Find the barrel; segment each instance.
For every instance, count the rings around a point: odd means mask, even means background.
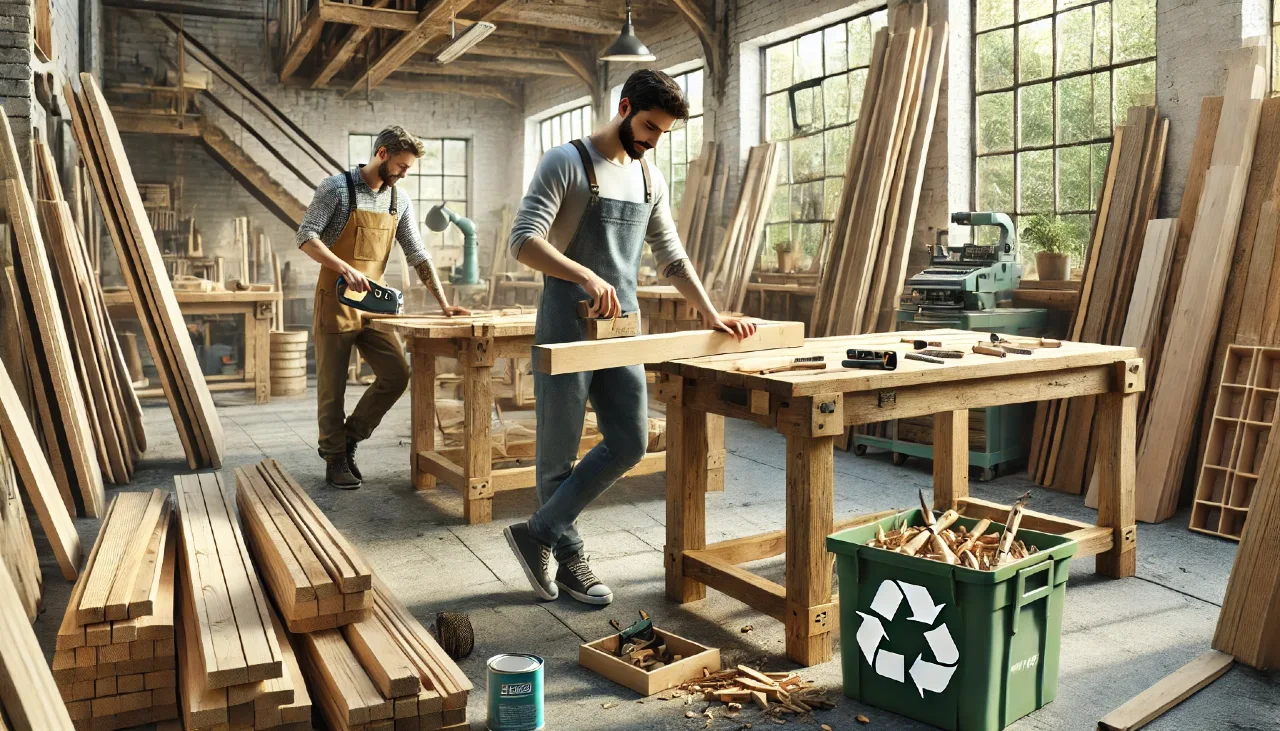
[[[305,393],[307,386],[307,345],[309,332],[305,330],[287,330],[285,331],[271,331],[270,336],[270,379],[272,396],[287,396]]]

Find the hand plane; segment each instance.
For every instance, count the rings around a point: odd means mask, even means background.
[[[587,330],[587,339],[596,340],[635,336],[640,334],[640,322],[639,312],[635,311],[621,314],[614,318],[600,317],[594,317],[590,315],[591,302],[587,300],[580,300],[577,305],[579,318],[586,320]]]
[[[370,288],[368,292],[361,293],[355,292],[348,294],[347,282],[344,277],[339,276],[336,283],[336,294],[339,302],[359,310],[375,314],[397,315],[403,313],[403,294],[397,289],[368,280],[368,284]]]

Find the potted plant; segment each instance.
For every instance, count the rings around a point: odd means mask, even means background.
[[[778,271],[781,273],[790,273],[794,271],[794,244],[790,241],[779,241],[773,245],[777,256],[778,264]]]
[[[1022,239],[1036,254],[1036,263],[1040,281],[1062,281],[1070,278],[1069,251],[1073,242],[1072,231],[1066,222],[1059,216],[1034,215],[1023,223],[1021,234]]]

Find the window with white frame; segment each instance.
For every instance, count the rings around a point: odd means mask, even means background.
[[[687,121],[675,124],[650,154],[650,159],[659,169],[668,185],[670,205],[673,211],[678,210],[683,195],[688,163],[701,156],[703,139],[703,69],[699,67],[672,76],[683,92],[689,107],[689,117]]]
[[[538,122],[538,153],[540,157],[548,150],[571,141],[589,135],[592,129],[592,110],[589,103],[551,116]]]
[[[776,249],[790,245],[799,269],[808,269],[819,254],[834,219],[844,183],[845,168],[870,63],[874,33],[888,22],[884,6],[762,48],[762,124],[765,140],[777,142],[782,149],[777,168],[777,184],[766,226],[766,243],[761,252],[761,269],[776,268]]]
[[[974,0],[975,208],[1010,213],[1016,221],[1032,215],[1060,216],[1071,232],[1073,261],[1081,263],[1104,179],[1114,127],[1125,122],[1129,106],[1154,103],[1156,0]],[[979,227],[976,236],[995,235]]]
[[[462,246],[463,236],[454,225],[439,233],[429,230],[423,223],[427,210],[442,202],[459,215],[468,216],[468,164],[469,140],[454,138],[420,138],[425,150],[424,155],[397,186],[400,193],[410,196],[422,236],[429,249]],[[377,135],[351,133],[349,137],[349,167],[368,162],[374,152],[371,148]]]

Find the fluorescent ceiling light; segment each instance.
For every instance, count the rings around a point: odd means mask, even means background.
[[[473,24],[458,36],[435,57],[434,61],[438,64],[447,64],[457,59],[485,38],[495,30],[496,26],[492,23],[482,21]]]

